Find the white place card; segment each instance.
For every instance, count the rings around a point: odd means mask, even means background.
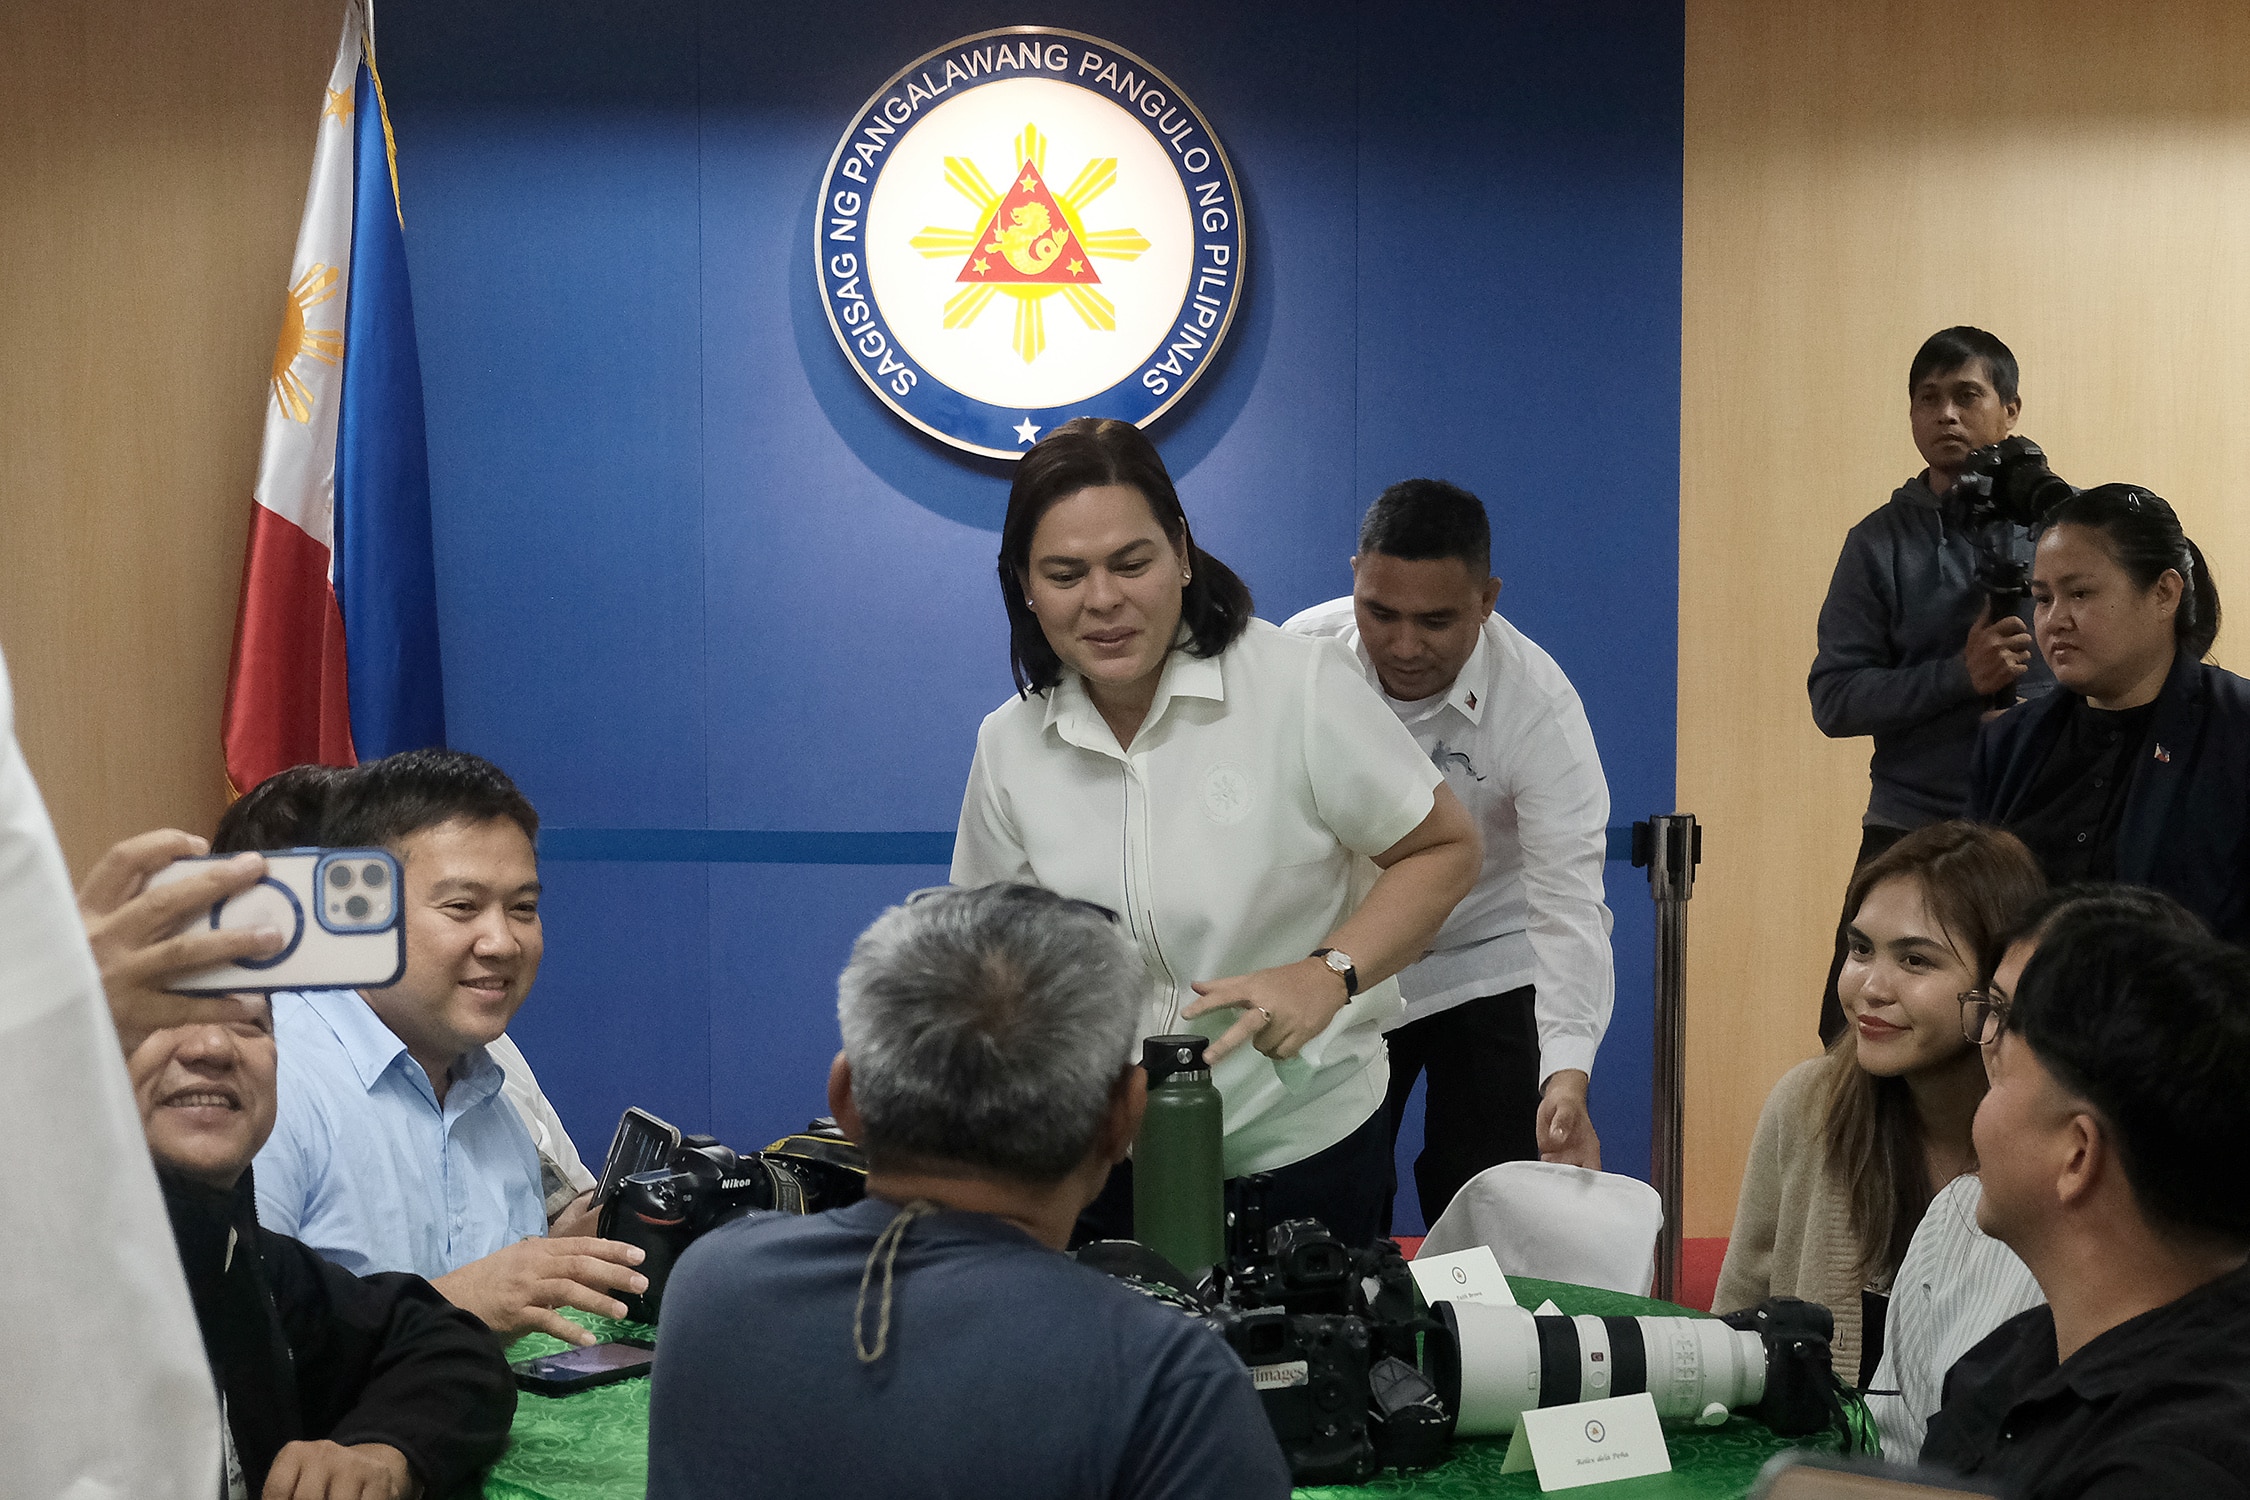
[[[1646,1391],[1631,1395],[1524,1411],[1507,1453],[1503,1473],[1535,1468],[1542,1491],[1553,1491],[1669,1472],[1672,1466],[1653,1399]]]
[[[1407,1264],[1425,1301],[1480,1302],[1502,1305],[1514,1305],[1513,1294],[1489,1246],[1478,1245],[1464,1251],[1419,1258]]]

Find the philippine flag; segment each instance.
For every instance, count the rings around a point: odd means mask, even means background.
[[[308,762],[346,766],[406,749],[445,743],[423,405],[391,131],[361,11],[349,6],[318,127],[313,168],[274,359],[222,733],[228,777],[238,793],[285,767]]]

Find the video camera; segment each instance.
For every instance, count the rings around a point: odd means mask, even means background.
[[[2039,526],[2060,503],[2076,491],[2052,472],[2041,447],[2025,436],[2013,436],[1970,453],[1954,486],[1966,503],[1965,528],[1978,554],[1977,581],[1990,599],[1990,619],[2015,613],[2029,595],[2030,545],[2021,534]]]
[[[1385,1468],[1416,1469],[1443,1463],[1453,1437],[1510,1435],[1524,1410],[1649,1390],[1663,1419],[1721,1422],[1730,1410],[1745,1409],[1779,1435],[1795,1437],[1838,1427],[1850,1442],[1842,1389],[1829,1365],[1833,1316],[1820,1305],[1780,1297],[1725,1318],[1541,1316],[1514,1305],[1422,1303],[1398,1246],[1387,1239],[1361,1250],[1345,1247],[1314,1219],[1293,1219],[1266,1229],[1253,1177],[1246,1207],[1229,1220],[1229,1261],[1195,1285],[1156,1253],[1132,1241],[1101,1241],[1078,1250],[1078,1259],[1213,1326],[1247,1365],[1297,1486],[1365,1483]]]
[[[600,1212],[597,1232],[605,1238],[640,1247],[646,1256],[637,1269],[648,1279],[644,1293],[619,1292],[630,1319],[650,1323],[659,1321],[663,1294],[673,1265],[690,1244],[713,1229],[758,1210],[807,1215],[856,1202],[865,1196],[866,1157],[830,1119],[821,1119],[755,1153],[740,1154],[707,1135],[688,1135],[643,1110],[627,1109],[614,1136],[594,1200]]]

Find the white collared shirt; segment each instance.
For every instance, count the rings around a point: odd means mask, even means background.
[[[1216,659],[1171,654],[1146,719],[1125,751],[1073,672],[1048,694],[1010,700],[981,723],[951,868],[956,886],[1022,881],[1115,909],[1139,948],[1152,980],[1145,1035],[1190,1031],[1216,1037],[1239,1017],[1225,1011],[1181,1021],[1194,984],[1302,960],[1354,911],[1378,873],[1369,858],[1395,845],[1429,816],[1439,775],[1340,649],[1257,622]],[[1389,1074],[1380,1032],[1401,1006],[1395,980],[1366,987],[1295,1060],[1279,1064],[1244,1045],[1213,1070],[1226,1105],[1225,1169],[1230,1176],[1287,1166],[1345,1138],[1383,1104]]]
[[[1610,797],[1583,705],[1567,677],[1547,653],[1495,612],[1486,619],[1470,658],[1446,692],[1415,703],[1387,701],[1475,819],[1484,839],[1484,864],[1477,884],[1437,935],[1430,953],[1398,977],[1407,1004],[1400,1024],[1433,1015],[1468,1000],[1533,984],[1542,1081],[1561,1068],[1590,1071],[1613,1009],[1614,972],[1603,880]],[[1348,595],[1299,613],[1284,626],[1288,631],[1338,640],[1352,650],[1367,682],[1380,692],[1380,681],[1363,646]]]
[[[1914,1234],[1892,1283],[1885,1324],[1885,1346],[1866,1402],[1879,1430],[1884,1457],[1897,1464],[1918,1462],[1930,1418],[1942,1407],[1944,1378],[1955,1362],[2004,1323],[2047,1300],[2030,1271],[2007,1245],[1983,1233],[1977,1224],[1982,1179],[1972,1172],[1956,1178],[1934,1196]]]

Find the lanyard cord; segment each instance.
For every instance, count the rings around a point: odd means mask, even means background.
[[[860,1363],[870,1365],[880,1360],[886,1352],[894,1298],[893,1293],[895,1262],[906,1232],[914,1219],[938,1213],[938,1204],[918,1199],[906,1204],[893,1217],[878,1236],[865,1262],[853,1322],[855,1352]],[[872,1350],[867,1345],[864,1326],[869,1290],[878,1258],[882,1261],[882,1285],[877,1332]]]

